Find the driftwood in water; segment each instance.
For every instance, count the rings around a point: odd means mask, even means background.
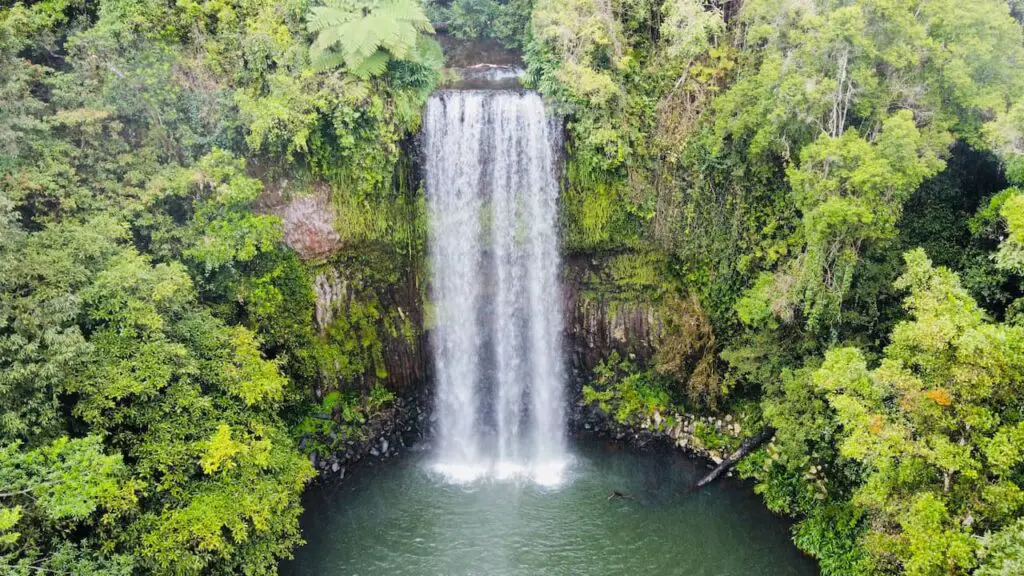
[[[623,494],[622,492],[617,491],[613,491],[608,495],[607,500],[617,499],[628,500],[633,500],[633,498],[627,494]]]
[[[738,449],[732,453],[720,463],[709,473],[696,483],[695,488],[703,487],[713,481],[723,473],[730,469],[750,452],[758,447],[774,435],[775,430],[771,427],[767,427],[756,435],[743,441]]]

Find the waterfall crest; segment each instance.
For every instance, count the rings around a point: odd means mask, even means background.
[[[526,477],[543,484],[559,483],[566,465],[564,378],[561,349],[562,320],[557,227],[558,197],[555,162],[558,135],[539,96],[532,92],[497,90],[448,90],[435,93],[427,103],[424,128],[432,303],[435,323],[432,333],[437,386],[438,439],[436,468],[454,481],[470,481],[483,477]]]

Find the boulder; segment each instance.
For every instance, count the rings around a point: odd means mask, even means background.
[[[282,218],[285,243],[304,259],[318,259],[327,257],[340,248],[340,237],[335,230],[335,210],[330,201],[327,186],[323,185],[312,194],[293,198],[286,204],[274,211]]]

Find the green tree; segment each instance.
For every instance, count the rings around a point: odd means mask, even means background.
[[[953,1],[923,4],[878,0],[851,3],[835,2],[785,6],[769,1],[748,3],[743,10],[745,44],[762,46],[732,87],[715,100],[715,124],[722,146],[740,146],[750,158],[750,164],[767,168],[786,163],[791,199],[802,221],[789,242],[794,258],[777,270],[778,292],[785,293],[803,311],[810,328],[836,336],[859,256],[869,243],[882,244],[892,236],[904,202],[924,179],[939,173],[953,136],[971,144],[980,144],[998,121],[983,129],[986,119],[1006,117],[1014,96],[1020,92],[1020,74],[1014,72],[1023,60],[1020,26],[1011,19],[1005,2],[988,1],[967,6]]]
[[[421,4],[416,0],[329,0],[325,5],[311,7],[308,19],[309,32],[318,34],[310,49],[314,66],[320,69],[328,69],[344,64],[350,73],[362,78],[382,75],[392,59],[420,62],[437,61],[438,44],[424,34],[433,34],[433,29]]]
[[[112,522],[134,511],[137,502],[136,491],[140,486],[128,478],[128,470],[120,455],[105,455],[101,439],[96,435],[80,439],[59,438],[49,445],[28,451],[15,444],[0,447],[0,569],[10,574],[25,574],[66,570],[87,574],[129,574],[133,563],[130,557],[118,554],[106,556],[91,553],[66,535],[97,522]],[[69,539],[52,552],[49,539]],[[95,536],[86,536],[86,545]]]
[[[975,564],[977,541],[971,533],[1000,527],[1017,516],[1024,505],[1024,495],[1017,472],[1024,460],[1020,447],[1024,432],[1019,416],[1020,383],[1024,372],[1024,332],[1017,326],[990,323],[950,270],[934,268],[921,249],[906,254],[907,269],[896,285],[910,293],[904,304],[913,318],[896,326],[878,366],[871,370],[863,353],[851,347],[831,350],[812,380],[825,392],[842,428],[841,455],[863,464],[867,473],[852,502],[866,509],[871,529],[865,537],[865,546],[880,567],[900,568],[910,575],[966,574]]]

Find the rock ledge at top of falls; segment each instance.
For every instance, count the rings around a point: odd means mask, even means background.
[[[525,73],[524,69],[519,67],[489,64],[478,64],[473,66],[461,68],[449,68],[454,77],[448,79],[441,84],[443,88],[462,90],[505,90],[522,88],[521,79]]]
[[[461,39],[439,33],[438,38],[443,48],[446,60],[445,69],[446,74],[441,87],[453,89],[483,89],[488,90],[515,89],[523,87],[520,80],[525,73],[524,66],[520,53],[503,47],[498,41],[491,39]]]
[[[466,68],[482,64],[515,67],[522,67],[523,63],[520,52],[503,47],[496,39],[462,39],[446,34],[438,34],[437,39],[440,43],[444,52],[446,60],[446,68]]]

